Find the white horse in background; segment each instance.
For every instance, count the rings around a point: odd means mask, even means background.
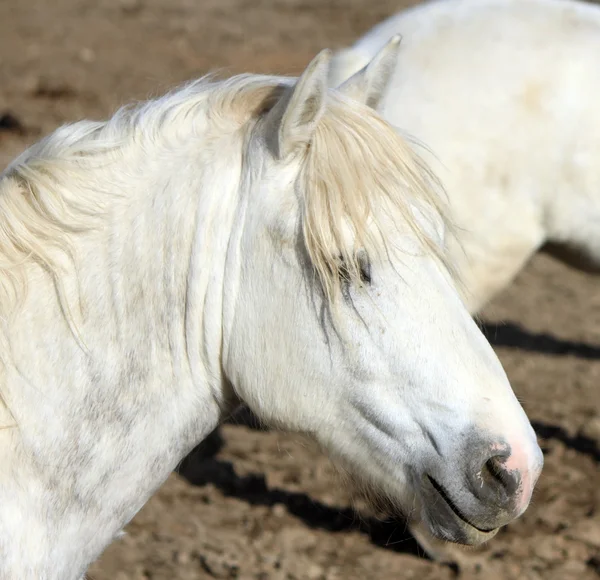
[[[75,580],[120,532],[186,454],[242,401],[266,424],[309,435],[355,477],[400,510],[411,513],[435,536],[463,544],[480,544],[526,509],[544,460],[535,435],[493,351],[463,305],[449,271],[443,238],[444,214],[433,177],[406,142],[369,107],[383,87],[377,75],[395,58],[396,42],[386,56],[338,90],[327,89],[330,53],[324,50],[298,79],[244,75],[221,81],[203,80],[138,108],[122,110],[106,123],[83,122],[61,128],[18,158],[0,177],[0,394],[0,580]]]
[[[573,266],[596,271],[600,265],[600,76],[600,7],[572,0],[438,0],[401,12],[375,27],[348,49],[336,53],[332,62],[330,82],[334,87],[367,64],[393,34],[402,36],[402,49],[377,109],[386,120],[421,142],[432,152],[423,156],[445,187],[451,204],[451,217],[460,232],[458,240],[449,240],[451,258],[462,273],[467,293],[467,306],[473,314],[512,280],[533,254],[543,247]]]

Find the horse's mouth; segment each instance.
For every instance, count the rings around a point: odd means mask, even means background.
[[[451,513],[454,517],[455,523],[459,529],[456,538],[452,538],[444,537],[445,540],[453,541],[457,543],[472,545],[480,544],[486,541],[492,537],[497,533],[498,528],[485,528],[477,525],[464,515],[441,484],[440,484],[432,477],[428,475],[426,477],[437,497],[442,500],[447,510],[443,510]]]

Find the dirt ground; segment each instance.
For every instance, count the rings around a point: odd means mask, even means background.
[[[222,430],[223,441],[212,440],[203,450],[204,458],[190,457],[128,526],[126,536],[110,547],[90,571],[95,580],[182,580],[224,578],[267,580],[438,579],[590,580],[600,578],[600,393],[600,295],[595,278],[572,271],[541,254],[484,313],[485,327],[542,441],[547,463],[532,508],[482,550],[458,551],[459,566],[444,566],[427,560],[401,523],[380,519],[365,509],[358,518],[350,508],[351,498],[337,483],[328,461],[317,451],[293,437],[233,423]],[[323,47],[339,48],[409,2],[368,0],[5,0],[0,3],[0,169],[25,146],[62,123],[84,117],[104,118],[122,103],[155,95],[176,84],[222,66],[228,71],[296,73]]]

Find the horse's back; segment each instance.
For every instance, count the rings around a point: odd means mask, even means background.
[[[600,167],[591,166],[600,156],[600,114],[596,102],[600,87],[600,9],[584,3],[565,0],[437,0],[397,14],[368,32],[343,56],[346,70],[358,65],[371,57],[392,34],[402,34],[402,45],[396,71],[380,109],[386,118],[425,144],[434,155],[425,154],[448,190],[456,221],[465,233],[462,240],[472,270],[465,280],[474,290],[473,310],[509,281],[531,255],[548,238],[560,238],[567,209],[574,193],[594,193],[600,181]]]
[[[589,41],[596,42],[600,26],[600,11],[592,4],[578,0],[433,0],[397,13],[375,26],[353,45],[353,49],[367,58],[372,56],[395,34],[401,34],[404,43],[401,56],[418,47],[422,51],[441,51],[448,62],[455,56],[465,58],[466,49],[479,47],[488,59],[490,48],[495,47],[502,52],[509,50],[555,49],[563,43],[580,45],[587,35]],[[477,59],[477,52],[470,57]]]
[[[386,116],[435,150],[436,155],[445,159],[456,147],[456,141],[467,142],[471,136],[480,146],[482,139],[502,139],[503,143],[525,140],[541,146],[548,135],[550,119],[560,130],[559,140],[564,140],[565,128],[572,127],[578,116],[596,109],[596,91],[589,91],[593,82],[600,90],[600,77],[597,73],[600,57],[600,8],[568,0],[438,0],[395,15],[370,31],[351,50],[369,60],[393,33],[401,33],[403,40],[395,75],[381,107]]]

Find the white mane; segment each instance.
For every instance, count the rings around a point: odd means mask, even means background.
[[[184,134],[207,142],[214,136],[241,131],[249,132],[254,124],[293,83],[293,79],[252,75],[240,75],[221,82],[205,77],[158,99],[121,109],[106,122],[83,121],[62,127],[30,148],[12,163],[0,177],[0,310],[4,315],[12,304],[25,296],[26,284],[24,265],[32,260],[51,274],[61,294],[61,271],[59,255],[71,256],[74,237],[78,232],[100,226],[115,193],[103,180],[102,167],[119,161],[127,148],[136,147],[149,156],[158,149],[181,144]],[[306,247],[328,297],[333,300],[340,290],[340,278],[346,277],[361,283],[356,251],[360,246],[372,252],[384,249],[385,239],[374,234],[381,231],[381,210],[402,218],[430,251],[452,271],[437,243],[424,233],[409,206],[408,202],[432,209],[444,220],[446,214],[436,190],[438,185],[435,178],[406,141],[380,119],[370,108],[333,93],[328,100],[328,108],[306,153],[301,176],[305,199],[303,226]],[[343,233],[349,226],[355,242],[349,244]]]
[[[385,254],[395,249],[387,245],[385,220],[390,218],[400,227],[408,227],[430,253],[442,262],[452,275],[457,278],[451,264],[446,260],[444,247],[423,229],[423,223],[417,220],[412,208],[417,207],[426,218],[441,219],[446,229],[451,229],[440,194],[442,190],[436,179],[408,142],[368,107],[350,101],[332,98],[328,111],[317,128],[304,168],[305,213],[303,222],[306,247],[330,300],[335,299],[340,289],[340,279],[346,277],[360,286],[360,266],[356,249],[364,248],[368,253]],[[348,227],[352,234],[350,244],[346,235]]]

